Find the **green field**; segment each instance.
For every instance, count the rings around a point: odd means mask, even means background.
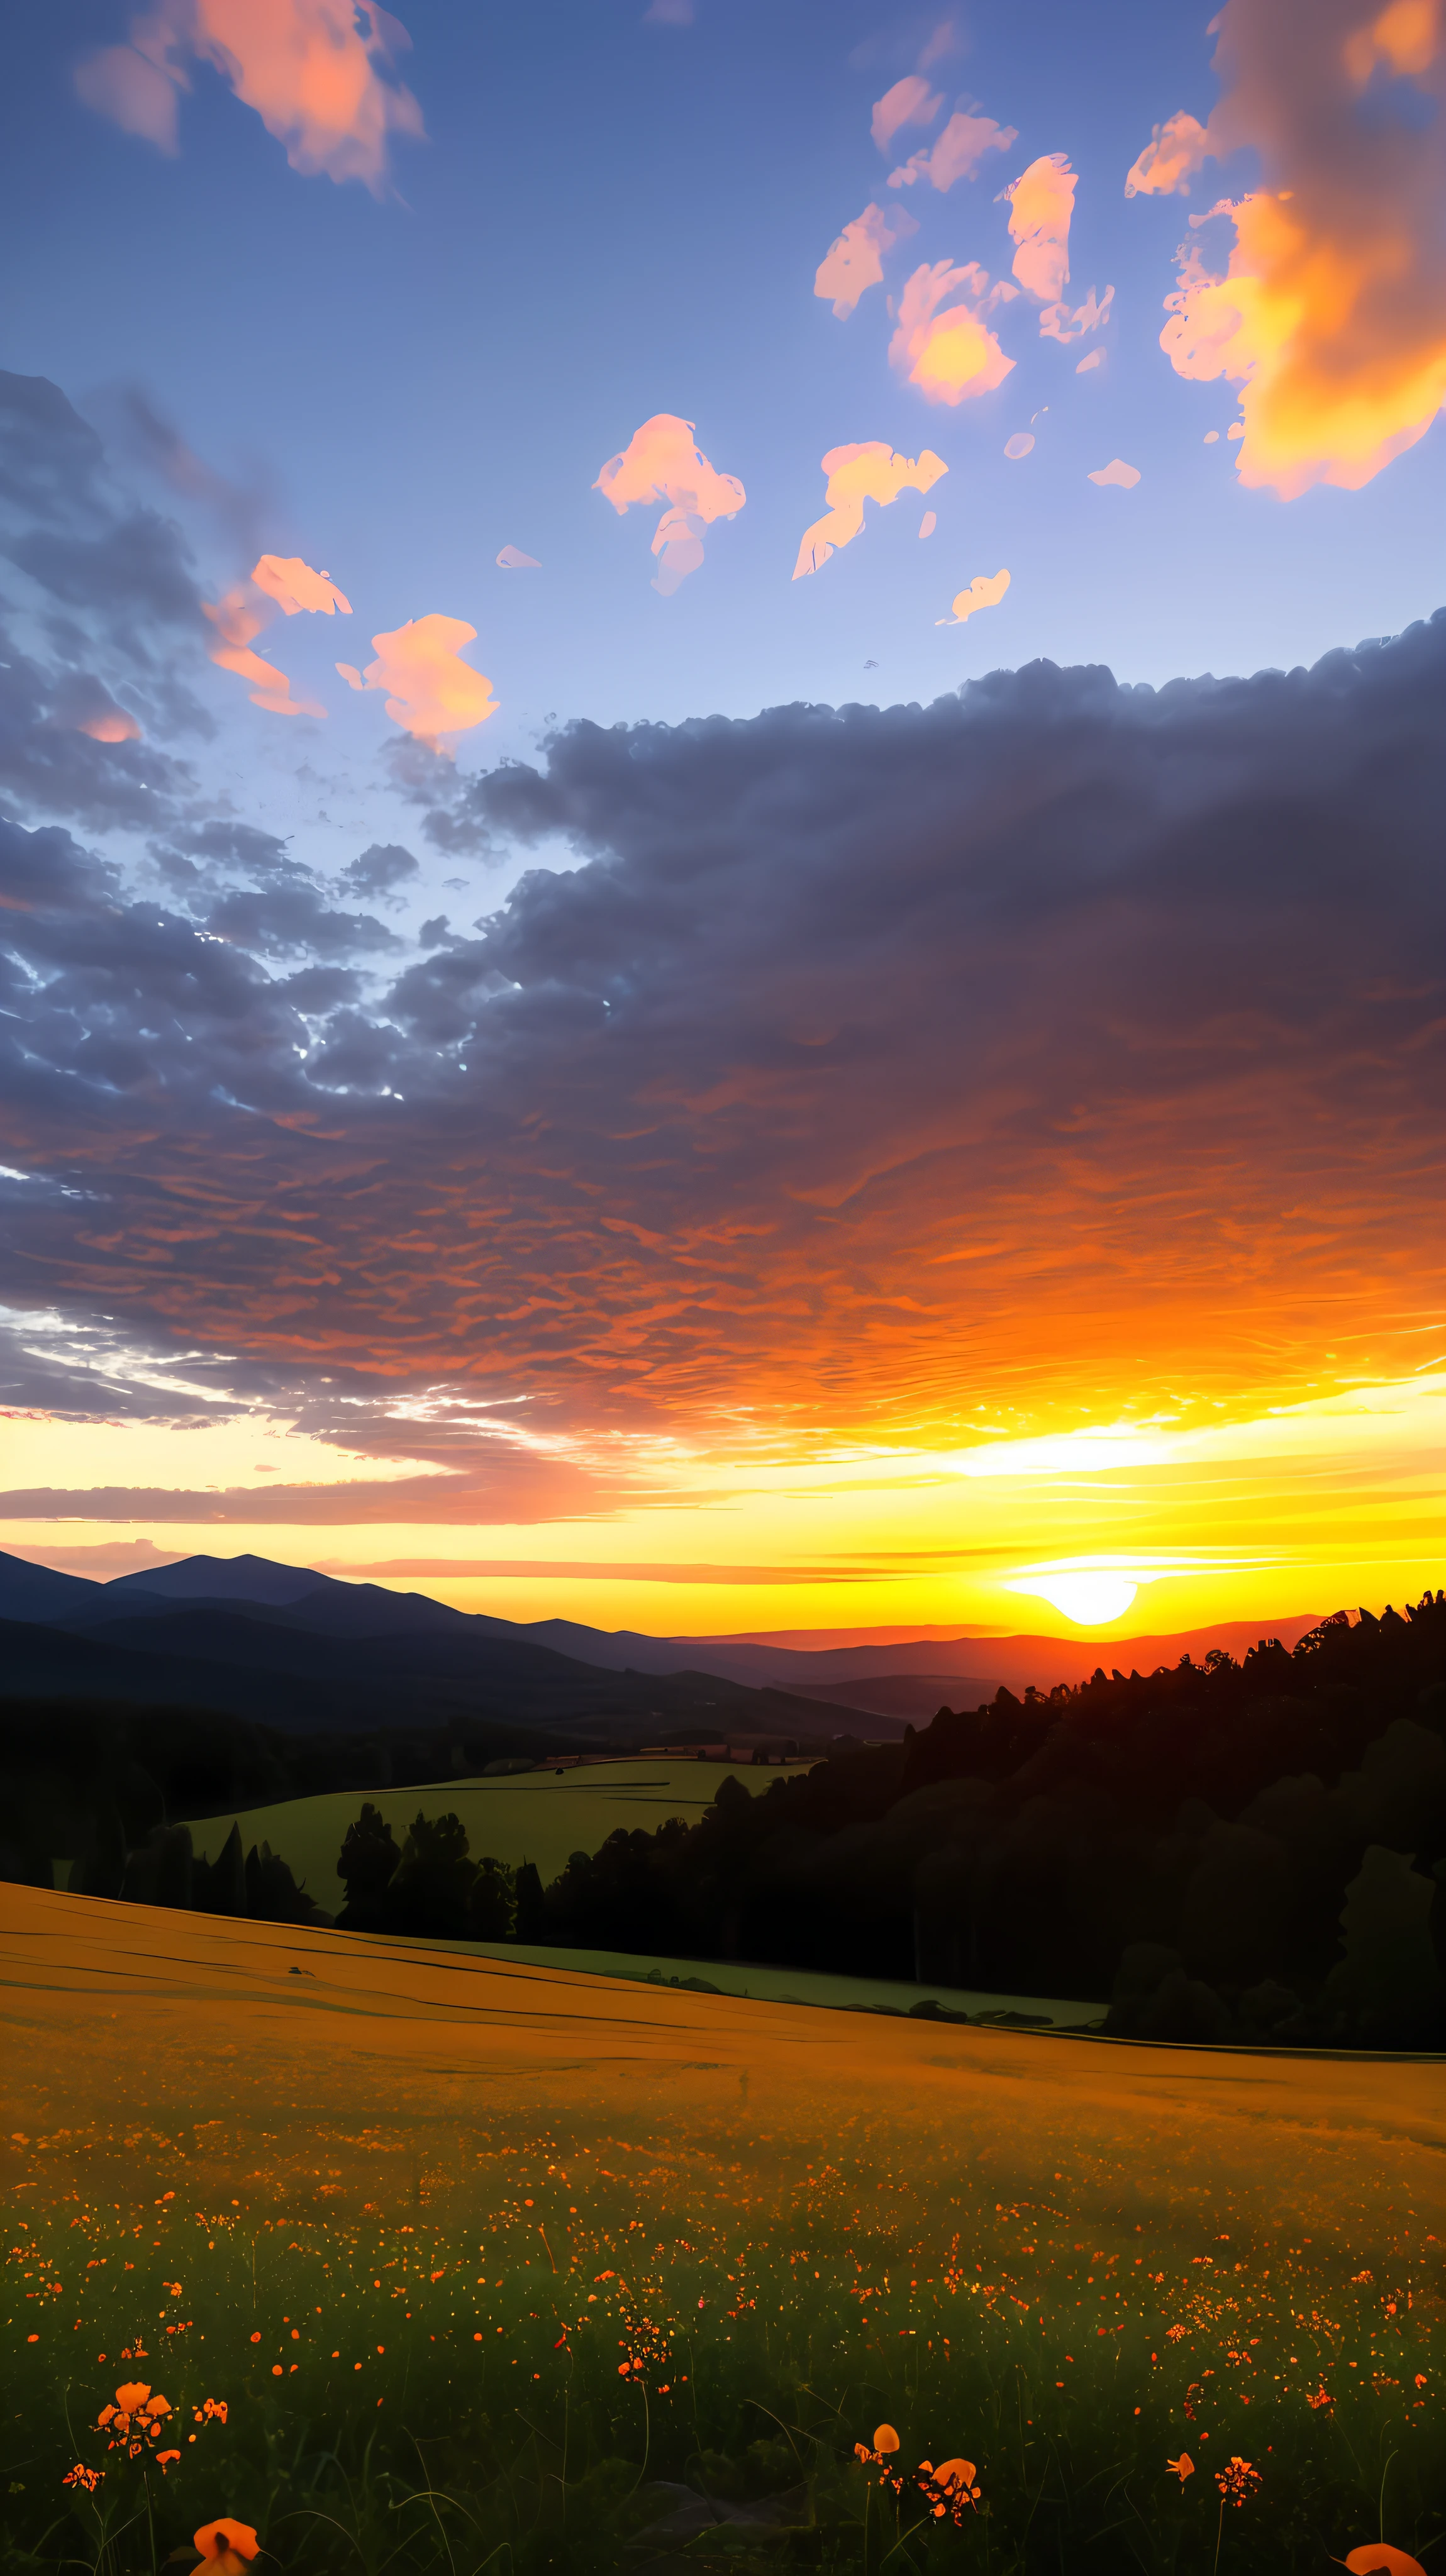
[[[1316,2576],[1379,2536],[1436,2569],[1446,2533],[1442,2168],[1446,2107],[1439,2064],[1197,2052],[861,2017],[573,1974],[521,1960],[3,1888],[0,1898],[12,2235],[2,2342],[9,2371],[2,2503],[8,2567],[153,2576],[203,2523],[234,2516],[297,2576],[598,2576],[812,2569],[824,2576],[1116,2576]],[[171,2412],[134,2462],[98,2419],[130,2383],[162,2395]],[[937,2486],[924,2464],[968,2460],[971,2492]],[[856,2451],[896,2427],[888,2484]]]
[[[756,1795],[780,1777],[779,1768],[633,1759],[562,1772],[539,1771],[488,1779],[460,1778],[401,1789],[325,1794],[189,1822],[195,1851],[207,1860],[216,1858],[237,1820],[247,1845],[269,1842],[320,1906],[334,1914],[344,1901],[335,1867],[344,1835],[367,1797],[389,1821],[400,1845],[417,1811],[458,1814],[466,1828],[473,1857],[492,1856],[510,1867],[531,1859],[546,1885],[561,1872],[573,1851],[595,1852],[616,1828],[652,1830],[674,1815],[695,1821],[713,1801],[721,1782],[730,1775]]]

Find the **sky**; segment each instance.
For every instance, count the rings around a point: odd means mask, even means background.
[[[0,125],[0,363],[0,1546],[91,1574],[246,1548],[499,1611],[677,1633],[1149,1633],[1411,1597],[1443,1579],[1439,832],[1446,641],[1446,22],[1435,0],[1230,0],[1214,21],[1183,7],[606,0],[541,12],[324,0],[65,0],[13,23]]]

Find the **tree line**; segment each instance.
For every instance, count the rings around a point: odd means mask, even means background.
[[[1145,2038],[1423,2049],[1446,2039],[1446,1592],[1434,1592],[1404,1612],[1329,1619],[1290,1651],[1267,1639],[1238,1662],[1220,1651],[1145,1676],[1098,1669],[1088,1682],[948,1711],[899,1743],[846,1749],[752,1797],[730,1777],[701,1821],[615,1833],[544,1887],[536,1870],[472,1856],[459,1818],[419,1814],[400,1844],[376,1806],[364,1803],[339,1852],[343,1929],[421,1938],[498,1941],[789,1965],[1016,1995],[1099,2000],[1110,2032]],[[281,1858],[233,1833],[215,1862],[197,1859],[185,1830],[159,1819],[128,1849],[114,1781],[115,1828],[97,1835],[78,1882],[96,1892],[284,1921],[326,1921]]]

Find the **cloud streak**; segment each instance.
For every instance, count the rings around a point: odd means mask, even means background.
[[[961,179],[975,177],[987,153],[1004,150],[1017,139],[1017,129],[1001,126],[976,108],[954,112],[933,145],[917,152],[889,175],[888,186],[895,189],[912,186],[924,179],[939,193],[946,193]]]
[[[1068,246],[1077,178],[1065,153],[1055,152],[1038,157],[1003,193],[1010,206],[1009,234],[1017,245],[1012,263],[1013,273],[1022,288],[1042,304],[1056,305],[1070,276]]]
[[[927,493],[949,468],[932,450],[924,450],[917,460],[897,454],[882,440],[838,447],[826,453],[821,462],[826,478],[826,514],[804,531],[792,579],[815,573],[836,551],[850,543],[864,528],[864,502],[869,499],[888,507],[905,488]]]
[[[1011,576],[1007,569],[1002,569],[991,577],[976,575],[970,585],[955,596],[949,619],[935,621],[940,625],[962,625],[979,610],[999,604],[1010,586]]]
[[[919,230],[918,221],[903,208],[884,210],[871,201],[862,214],[847,224],[820,264],[815,276],[814,295],[832,302],[834,317],[844,319],[853,314],[862,294],[883,281],[882,259],[896,244]]]
[[[385,691],[386,712],[399,726],[432,751],[451,754],[457,737],[486,721],[497,710],[490,680],[461,659],[462,648],[476,640],[477,629],[465,621],[433,613],[372,637],[375,659],[362,670],[338,661],[336,669],[354,691]]]
[[[703,531],[720,518],[731,519],[746,505],[745,488],[736,476],[717,472],[696,446],[695,424],[674,415],[662,414],[651,417],[636,430],[627,448],[605,463],[591,488],[602,492],[621,517],[632,506],[664,505],[651,545],[660,569],[651,586],[663,596],[670,596],[704,560]]]
[[[926,78],[917,73],[900,79],[874,104],[871,121],[872,139],[881,152],[887,152],[896,134],[906,125],[926,126],[935,120],[943,103],[942,95],[932,91]]]

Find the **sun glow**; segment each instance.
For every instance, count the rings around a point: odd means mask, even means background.
[[[1136,1599],[1139,1583],[1121,1571],[1101,1568],[1042,1572],[1004,1584],[1004,1590],[1044,1600],[1078,1626],[1105,1627],[1124,1617]]]

